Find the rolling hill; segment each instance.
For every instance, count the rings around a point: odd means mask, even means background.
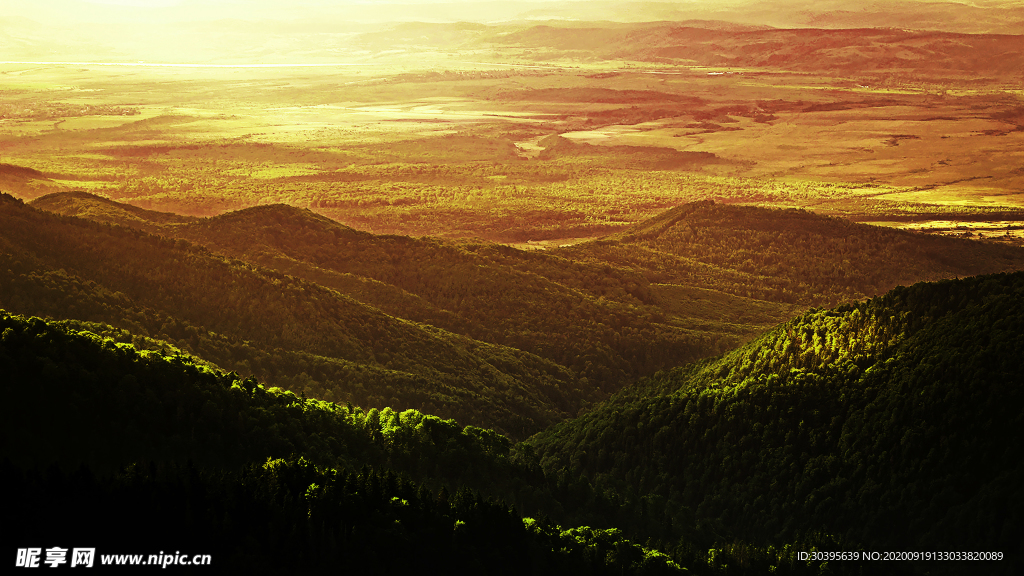
[[[1013,47],[1019,44],[1021,36],[1008,34],[964,34],[893,29],[889,27],[847,27],[841,30],[813,28],[737,30],[669,22],[629,26],[594,26],[584,29],[574,25],[544,24],[498,36],[496,40],[505,45],[528,47],[549,58],[554,50],[561,55],[612,60],[619,59],[662,62],[675,62],[702,66],[810,71],[842,71],[881,74],[898,70],[914,74],[970,74],[980,69],[1007,77],[1013,77],[1021,68],[1021,53]]]
[[[12,192],[23,198],[32,199],[44,195],[64,191],[66,187],[46,177],[41,171],[31,168],[5,163],[0,163],[0,185],[6,191]]]
[[[168,342],[229,369],[241,368],[245,373],[268,373],[298,392],[361,404],[425,409],[498,428],[514,436],[522,436],[577,411],[581,401],[595,401],[597,394],[562,366],[520,350],[481,342],[427,325],[396,318],[325,287],[252,264],[217,256],[200,246],[135,230],[37,210],[7,196],[0,203],[1,305],[10,311],[109,324]]]
[[[10,444],[3,450],[19,471],[60,459],[68,472],[81,462],[108,475],[92,488],[116,501],[124,488],[117,467],[147,457],[170,466],[131,480],[150,487],[191,473],[174,468],[190,458],[206,471],[189,477],[212,491],[236,495],[236,482],[265,482],[268,469],[259,467],[216,481],[207,472],[298,454],[313,464],[290,459],[280,469],[319,486],[331,485],[323,467],[351,470],[343,482],[370,482],[354,471],[363,463],[407,474],[433,489],[465,487],[568,525],[594,526],[572,540],[585,547],[607,529],[658,550],[697,573],[718,574],[728,569],[811,574],[821,566],[794,559],[798,549],[975,550],[993,546],[1016,555],[1020,504],[1011,487],[1020,482],[1020,333],[1024,273],[992,275],[898,288],[876,299],[812,310],[717,358],[685,364],[626,387],[606,402],[573,369],[538,355],[399,317],[413,310],[469,332],[489,318],[525,329],[557,321],[552,303],[571,296],[597,312],[632,307],[684,332],[694,309],[723,325],[784,309],[769,299],[777,286],[788,287],[797,308],[831,297],[845,299],[909,277],[1016,267],[1020,250],[1007,246],[892,231],[793,210],[769,210],[704,202],[678,207],[611,237],[554,251],[526,253],[499,245],[365,234],[301,209],[269,205],[204,219],[178,221],[142,211],[81,195],[40,200],[58,209],[108,217],[116,225],[46,212],[5,196],[2,202],[0,306],[68,319],[59,323],[9,318],[5,346],[50,346],[24,374],[47,385],[12,391],[13,405],[43,405],[31,395],[64,398],[55,386],[82,386],[41,419],[29,412],[8,418]],[[169,397],[178,377],[215,386],[203,400]],[[247,373],[272,373],[297,393],[261,388]],[[90,431],[57,451],[39,447],[73,435],[75,427]],[[264,412],[236,407],[231,395],[245,392]],[[302,398],[337,395],[362,409]],[[217,371],[234,363],[253,368],[242,376]],[[110,410],[127,410],[103,425],[91,420]],[[130,381],[110,366],[143,370]],[[836,568],[851,574],[875,566],[851,564]],[[1008,562],[983,566],[1001,574],[1016,565]],[[465,418],[468,428],[425,414]],[[499,434],[520,438],[541,432],[515,447]],[[377,305],[343,295],[344,286]],[[161,353],[137,353],[133,347],[160,347]],[[164,236],[129,227],[142,222]],[[873,277],[867,259],[884,264]],[[473,312],[493,297],[498,306]]]
[[[1019,487],[1024,481],[1021,429],[1024,410],[1024,337],[1024,272],[974,277],[896,289],[881,297],[832,309],[814,309],[724,356],[661,373],[625,390],[583,417],[558,424],[529,440],[547,470],[581,469],[596,485],[657,498],[667,523],[702,523],[756,542],[781,544],[798,535],[821,530],[873,550],[1003,550],[1007,561],[978,564],[979,572],[1008,574],[1020,568],[1022,502]],[[964,564],[930,565],[936,573],[963,573]]]
[[[0,482],[19,496],[0,504],[4,519],[19,528],[9,545],[34,547],[38,540],[87,540],[96,550],[98,567],[102,556],[147,550],[157,539],[165,549],[210,555],[210,569],[222,573],[276,574],[297,570],[317,573],[342,569],[381,574],[413,569],[459,574],[581,573],[608,574],[675,574],[683,571],[664,554],[630,542],[619,530],[565,529],[547,520],[523,519],[513,508],[466,486],[477,484],[490,492],[508,485],[528,483],[537,477],[510,455],[510,441],[494,432],[419,413],[359,409],[303,398],[195,364],[192,358],[148,352],[68,326],[0,312],[0,387],[6,399],[0,411]],[[49,518],[72,504],[80,511],[70,522],[53,523]],[[545,490],[544,475],[539,473],[538,490]]]
[[[174,215],[143,211],[84,193],[51,195],[32,202],[35,207],[146,230],[333,290],[392,316],[434,326],[454,334],[539,356],[579,378],[578,388],[608,393],[654,372],[729,349],[812,305],[830,305],[880,294],[902,283],[1024,269],[1024,251],[1009,246],[895,231],[792,210],[775,210],[701,202],[677,207],[603,239],[552,250],[527,252],[492,243],[378,235],[361,232],[309,211],[281,205],[260,206],[203,219],[174,219]],[[251,364],[241,370],[301,392],[303,383]],[[567,409],[569,415],[597,397],[589,395]],[[224,356],[194,348],[184,348],[213,360]],[[325,389],[313,386],[307,393],[321,398]]]
[[[648,282],[637,273],[598,263],[584,263],[539,252],[527,252],[492,243],[376,235],[358,231],[306,210],[280,205],[248,208],[219,216],[160,228],[160,235],[182,239],[218,253],[326,286],[397,317],[425,323],[478,340],[524,350],[571,369],[592,386],[610,392],[640,376],[726,349],[793,314],[793,307],[706,294],[673,304],[671,315],[655,298]],[[111,206],[106,200],[84,196],[51,196],[34,201],[33,206],[68,214],[96,212],[92,205]],[[737,322],[730,312],[721,310],[722,305],[745,313],[745,322]],[[135,221],[126,215],[119,220],[129,226]]]
[[[168,225],[185,223],[197,219],[190,216],[183,216],[171,213],[143,209],[127,204],[117,202],[84,192],[68,192],[44,195],[30,203],[36,208],[68,216],[73,216],[103,223],[118,224],[152,233],[156,233]]]
[[[636,271],[653,284],[694,285],[763,300],[827,306],[878,295],[900,285],[957,277],[1024,269],[1024,251],[1017,247],[928,235],[850,222],[845,219],[821,216],[805,210],[784,210],[731,205],[702,201],[679,206],[606,238],[555,250],[555,255],[586,262],[601,262]]]

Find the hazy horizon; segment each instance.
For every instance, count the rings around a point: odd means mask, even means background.
[[[590,0],[562,1],[543,0],[502,2],[413,0],[404,2],[377,2],[305,0],[285,6],[268,0],[199,2],[195,0],[43,0],[30,3],[4,2],[0,25],[0,62],[138,62],[226,64],[275,64],[351,62],[350,54],[368,49],[364,45],[353,46],[354,37],[413,23],[450,24],[461,22],[497,27],[515,24],[578,26],[591,22],[630,24],[667,21],[700,26],[731,25],[783,28],[894,28],[961,33],[1019,34],[1024,28],[1024,5],[997,1],[979,3],[955,2],[932,3],[909,0],[862,3],[845,0],[797,0],[769,3],[735,0],[709,2],[678,0],[661,2]],[[415,30],[408,37],[434,43],[433,30]],[[388,49],[372,46],[370,52]]]
[[[854,19],[869,19],[878,14],[910,14],[928,24],[934,24],[955,10],[974,16],[981,14],[1020,17],[1024,14],[1024,5],[1009,0],[928,2],[919,0],[883,0],[867,3],[850,0],[792,0],[768,2],[749,0],[617,0],[519,0],[508,2],[489,0],[406,0],[402,1],[360,0],[301,0],[284,5],[270,0],[38,0],[31,3],[6,1],[2,3],[4,19],[26,18],[43,25],[54,23],[68,24],[83,23],[143,23],[158,24],[212,22],[228,20],[295,22],[306,21],[315,29],[319,20],[347,17],[360,22],[408,22],[412,21],[492,23],[536,19],[629,22],[703,18],[772,25],[815,26],[815,19],[826,28],[833,26],[822,17],[841,15]],[[947,22],[947,32],[959,27],[976,27],[980,24],[960,17]],[[886,25],[899,27],[901,23],[894,21]]]

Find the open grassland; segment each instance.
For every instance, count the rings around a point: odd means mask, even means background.
[[[1012,242],[1021,240],[1013,222],[1024,220],[1024,103],[1015,37],[858,31],[723,31],[655,25],[591,28],[407,25],[354,36],[346,64],[271,68],[73,64],[0,64],[0,161],[0,188],[26,199],[61,190],[84,190],[140,207],[203,216],[270,202],[306,207],[344,223],[377,233],[486,238],[527,247],[545,247],[618,231],[665,208],[694,200],[800,207],[862,221],[890,223],[946,234],[963,234],[969,226],[1000,231],[986,236]]]

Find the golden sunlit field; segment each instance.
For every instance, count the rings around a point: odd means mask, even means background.
[[[809,32],[788,40],[813,46],[814,52],[751,58],[751,50],[774,40],[745,31],[707,32],[713,54],[694,48],[694,28],[637,27],[632,33],[637,46],[684,35],[685,46],[629,51],[609,40],[616,53],[582,52],[578,31],[541,26],[460,28],[406,24],[396,31],[368,33],[365,42],[390,43],[402,49],[368,51],[346,65],[299,66],[28,64],[0,64],[3,95],[0,147],[3,163],[42,172],[32,179],[5,172],[3,185],[27,200],[58,190],[84,190],[141,207],[205,216],[254,205],[280,202],[307,208],[369,232],[483,238],[531,247],[610,233],[673,205],[707,197],[727,202],[803,207],[860,220],[951,234],[973,233],[1006,241],[1019,241],[1024,202],[1024,108],[1019,74],[984,50],[1013,43],[1008,37],[884,38],[867,31],[864,38]],[[467,45],[468,33],[500,35],[506,44]],[[971,57],[992,68],[970,73],[960,62]],[[612,34],[614,30],[587,30],[588,35]]]
[[[32,0],[0,10],[0,460],[4,523],[15,528],[4,553],[25,568],[47,564],[201,566],[224,574],[320,574],[835,576],[1007,576],[1024,573],[1024,11],[1020,0],[508,0],[503,2],[399,0]]]

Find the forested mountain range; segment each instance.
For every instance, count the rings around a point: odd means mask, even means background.
[[[878,294],[901,283],[1024,268],[1024,253],[1011,247],[883,229],[793,210],[770,210],[703,202],[681,206],[610,237],[556,250],[527,252],[492,243],[371,235],[307,211],[280,205],[255,207],[204,220],[143,210],[82,192],[41,196],[32,207],[126,227],[92,227],[74,218],[50,225],[46,211],[31,213],[33,231],[7,241],[30,255],[51,244],[48,258],[21,259],[5,303],[14,312],[100,322],[165,342],[224,367],[310,396],[371,407],[412,408],[498,429],[519,439],[566,417],[640,377],[729,349],[811,305],[827,305]],[[389,326],[382,334],[342,319],[340,308],[324,317],[316,302],[332,302]],[[273,304],[257,304],[236,274],[253,278]],[[337,338],[326,338],[317,321],[345,333],[353,350],[343,351]],[[40,236],[34,248],[23,243],[41,230],[73,229],[71,236]],[[434,346],[467,351],[449,362]],[[319,295],[310,302],[299,302],[308,289]],[[386,344],[383,334],[404,341],[402,345]],[[105,253],[79,258],[75,249]],[[126,258],[139,266],[109,266]],[[51,249],[71,241],[74,250]],[[31,210],[9,202],[7,210]],[[111,291],[123,300],[107,302]],[[173,261],[178,275],[166,271]]]
[[[913,285],[869,300],[828,310],[814,309],[723,356],[663,372],[623,391],[583,417],[558,424],[529,440],[547,470],[565,468],[583,471],[598,487],[657,498],[659,508],[676,521],[706,523],[748,540],[780,543],[809,531],[821,530],[870,548],[912,550],[1003,550],[1010,562],[978,564],[974,573],[1009,573],[1021,567],[1024,467],[1024,272]],[[929,573],[965,573],[965,564],[927,565]]]
[[[518,438],[577,411],[581,401],[597,398],[591,387],[581,387],[576,376],[560,365],[516,349],[477,341],[430,326],[396,318],[323,286],[237,260],[211,254],[204,247],[131,229],[42,212],[7,196],[0,201],[0,276],[0,301],[6,310],[109,324],[137,335],[167,340],[220,366],[275,376],[278,383],[321,398],[400,408],[414,407],[497,428]]]
[[[179,224],[158,213],[140,220],[141,211],[90,195],[75,193],[45,196],[31,203],[35,208],[148,230],[204,247],[213,252],[300,278],[339,292],[391,315],[430,325],[474,339],[529,352],[570,369],[585,385],[604,393],[614,391],[639,376],[725,350],[794,314],[796,306],[695,290],[671,302],[638,273],[600,263],[583,263],[538,251],[527,252],[488,242],[456,241],[367,234],[305,210],[279,205],[257,207]]]
[[[0,387],[7,399],[0,409],[0,482],[19,498],[5,498],[1,508],[6,525],[17,528],[13,546],[86,538],[101,554],[143,550],[154,545],[212,555],[215,573],[336,572],[343,567],[381,575],[414,568],[432,573],[474,574],[676,574],[682,571],[667,555],[630,542],[619,529],[562,528],[545,518],[525,520],[511,506],[486,495],[509,493],[542,510],[558,506],[559,484],[510,451],[510,441],[494,432],[419,413],[369,410],[303,398],[197,364],[189,357],[150,352],[63,324],[0,313]],[[52,523],[49,518],[69,505],[78,510],[70,522]]]
[[[0,354],[5,379],[4,477],[13,487],[59,503],[69,493],[90,495],[125,514],[140,502],[166,501],[196,511],[171,527],[202,539],[250,523],[258,533],[216,542],[224,557],[260,559],[271,573],[283,557],[314,570],[332,566],[351,549],[366,549],[367,562],[401,568],[406,556],[388,557],[386,542],[431,543],[434,561],[466,561],[457,572],[494,564],[516,569],[643,573],[824,573],[892,572],[962,573],[963,565],[800,562],[799,550],[998,550],[1007,561],[972,565],[989,573],[1012,573],[1021,549],[1021,443],[1024,271],[921,284],[829,309],[814,308],[719,357],[689,362],[724,345],[699,329],[698,321],[743,326],[743,304],[762,316],[831,299],[851,298],[918,275],[956,275],[1019,266],[1014,248],[882,230],[809,214],[699,203],[682,206],[609,238],[547,252],[522,252],[497,244],[369,235],[302,210],[270,205],[207,219],[181,219],[74,195],[43,198],[40,205],[88,217],[58,215],[5,196],[0,201],[0,303],[6,310],[66,319],[47,321],[4,314]],[[650,334],[698,334],[696,353],[638,366],[627,354],[620,380],[602,380],[541,345],[535,353],[501,340],[536,333],[539,342],[554,342],[560,320],[582,335],[603,325],[613,336],[584,342],[596,359],[645,321],[660,326]],[[266,374],[296,393],[263,386],[249,373]],[[882,266],[875,273],[854,247],[866,248]],[[603,393],[629,383],[629,376],[642,378],[601,403]],[[451,524],[436,543],[424,535]],[[274,520],[253,524],[251,509]],[[9,503],[9,513],[25,517],[28,511]]]
[[[417,412],[369,411],[310,399],[211,369],[187,356],[146,352],[81,329],[79,322],[58,323],[3,314],[0,321],[0,368],[4,372],[3,473],[5,484],[58,507],[84,495],[108,513],[149,526],[134,510],[177,506],[190,512],[151,528],[182,547],[203,543],[231,562],[272,573],[290,564],[324,570],[354,549],[369,571],[381,573],[406,565],[412,557],[393,552],[396,539],[430,562],[455,562],[457,573],[488,567],[487,572],[589,570],[593,573],[675,573],[669,558],[696,573],[936,573],[1012,573],[1019,565],[1021,500],[1021,370],[1024,273],[915,285],[860,304],[812,311],[728,354],[657,375],[623,391],[588,414],[515,446],[500,434]],[[997,550],[1004,561],[927,563],[800,562],[796,551],[818,550]],[[81,530],[74,522],[54,531],[24,499],[8,499],[4,513],[26,528],[20,539]],[[123,529],[106,529],[95,535],[102,542],[135,542]],[[565,530],[544,518],[590,527]]]
[[[369,234],[348,228],[304,210],[278,205],[244,210],[182,226],[170,233],[217,251],[329,285],[392,314],[429,323],[482,340],[529,351],[570,368],[597,388],[615,390],[634,377],[685,358],[697,358],[713,348],[722,334],[693,333],[666,326],[645,290],[645,282],[634,273],[550,256],[542,252],[526,252],[493,243],[444,241]],[[409,309],[409,294],[425,304],[427,310]]]
[[[13,546],[34,546],[38,540],[89,539],[103,554],[143,550],[157,540],[166,547],[211,554],[219,571],[261,573],[337,571],[341,567],[382,575],[415,568],[431,573],[472,574],[676,574],[684,571],[700,574],[857,574],[867,565],[859,561],[827,570],[827,562],[799,560],[798,550],[850,547],[826,534],[814,534],[781,547],[753,545],[696,525],[672,525],[649,498],[623,499],[613,491],[599,490],[573,471],[544,472],[529,445],[515,445],[498,433],[413,411],[365,410],[306,398],[212,369],[190,356],[139,350],[68,323],[0,313],[0,390],[7,400],[0,408],[0,479],[6,489],[23,497],[5,499],[0,508],[9,525],[18,527]],[[79,512],[64,523],[48,521],[71,506]],[[903,566],[878,566],[874,573],[905,574]]]

